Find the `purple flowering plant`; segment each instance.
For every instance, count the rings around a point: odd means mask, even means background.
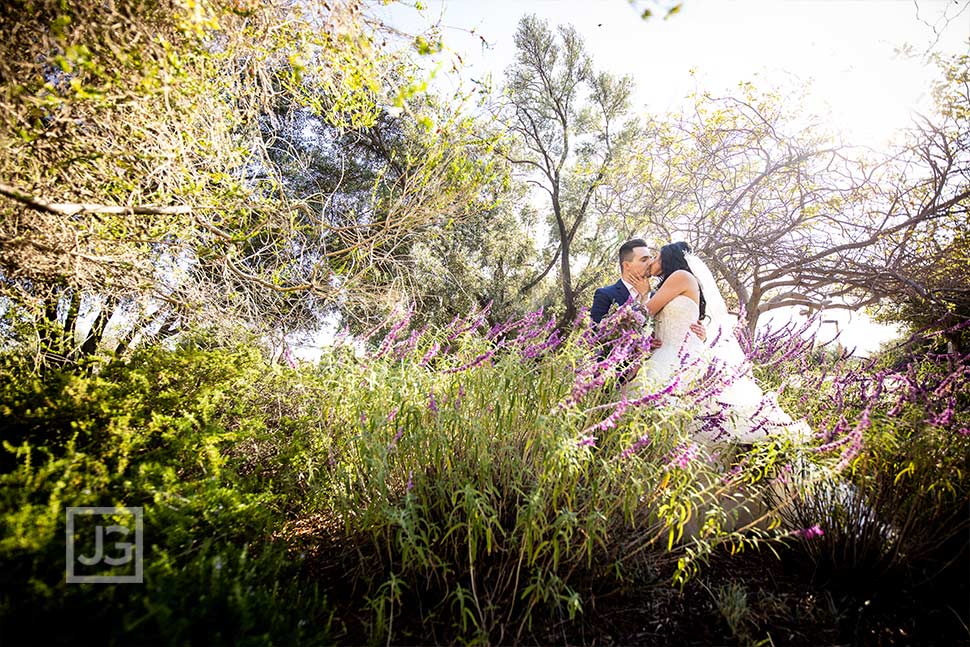
[[[325,473],[315,505],[333,505],[352,533],[370,537],[400,572],[450,583],[471,581],[484,558],[501,577],[474,580],[482,594],[522,601],[554,589],[505,591],[489,588],[521,567],[524,581],[572,583],[570,573],[583,574],[588,559],[625,561],[631,555],[669,558],[683,578],[717,545],[741,546],[753,541],[785,541],[797,536],[813,555],[852,538],[844,519],[833,518],[803,494],[828,488],[870,501],[870,482],[897,483],[899,498],[926,489],[939,502],[967,489],[954,470],[970,442],[959,430],[970,428],[964,392],[968,361],[907,354],[891,365],[858,357],[807,337],[812,328],[802,326],[748,336],[743,327],[719,334],[737,334],[749,365],[706,364],[681,352],[683,367],[667,384],[624,390],[625,379],[650,352],[649,319],[638,309],[625,305],[593,327],[586,312],[566,324],[542,310],[496,322],[476,310],[442,329],[418,328],[393,320],[368,342],[373,350],[359,364],[321,363],[333,403],[321,429],[332,439],[320,467]],[[767,395],[751,412],[755,427],[770,436],[779,430],[771,414],[778,407],[809,424],[811,433],[803,448],[775,440],[739,447],[718,439],[729,431],[732,412],[716,403],[733,381],[755,375]],[[775,483],[798,490],[806,472],[819,475],[798,499],[765,511],[761,522],[735,527],[719,503],[753,497]],[[883,542],[907,534],[887,506],[875,515],[882,527],[902,528]],[[700,429],[712,440],[701,442],[691,436]]]

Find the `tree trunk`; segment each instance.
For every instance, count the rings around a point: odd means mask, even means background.
[[[760,283],[756,278],[752,286],[749,297],[745,303],[745,314],[748,336],[753,340],[755,336],[757,326],[760,315],[760,305],[763,295]]]
[[[94,355],[102,340],[105,328],[108,321],[111,316],[116,301],[108,298],[102,306],[99,313],[80,348],[80,351],[77,359],[82,359]]]
[[[80,306],[81,298],[80,292],[75,289],[69,293],[67,310],[62,337],[62,351],[65,357],[70,357],[74,352],[77,341],[76,328]]]
[[[178,323],[179,317],[177,312],[173,312],[167,319],[158,332],[157,337],[160,342],[174,335],[179,332],[179,328]]]
[[[126,352],[139,331],[141,327],[136,319],[136,322],[132,325],[130,329],[119,341],[119,342],[115,348],[114,353],[116,356],[120,356]]]
[[[747,332],[751,339],[754,339],[758,322],[760,318],[759,306],[760,304],[760,296],[752,296],[745,304],[745,323]]]
[[[61,294],[54,288],[44,305],[44,316],[39,333],[40,348],[46,364],[57,367],[64,367],[68,362],[73,343],[73,328],[77,313],[77,308],[74,294],[70,295],[66,320],[62,326],[58,319],[58,309]]]
[[[564,328],[572,324],[576,317],[577,311],[575,301],[575,295],[572,288],[571,281],[571,275],[569,257],[569,251],[570,245],[568,239],[563,241],[563,245],[561,257],[562,286],[565,303],[565,308],[563,324]]]
[[[962,350],[961,338],[959,332],[944,332],[943,334],[947,344],[947,359],[948,367],[951,372],[956,371]]]
[[[955,356],[962,354],[962,345],[960,335],[956,333],[949,333],[945,335],[947,343],[948,354]]]
[[[569,260],[571,241],[568,228],[563,217],[559,188],[559,177],[558,173],[553,177],[552,205],[559,232],[561,252],[560,257],[561,285],[564,299],[565,311],[559,326],[562,330],[572,324],[576,316],[575,296],[572,289],[571,281],[570,260]]]

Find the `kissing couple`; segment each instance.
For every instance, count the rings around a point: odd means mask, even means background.
[[[595,326],[615,307],[632,306],[640,308],[653,318],[653,335],[659,343],[624,390],[633,397],[662,388],[676,379],[679,392],[686,393],[700,379],[716,382],[700,405],[699,417],[692,426],[692,434],[697,440],[751,443],[767,439],[769,435],[784,435],[795,441],[806,441],[811,434],[805,421],[794,421],[777,403],[776,394],[762,391],[752,372],[752,367],[737,339],[734,324],[713,275],[705,262],[691,251],[687,242],[669,243],[654,251],[643,239],[632,239],[622,244],[617,253],[621,277],[615,284],[596,289],[590,314]],[[660,278],[655,290],[651,291],[651,278]]]

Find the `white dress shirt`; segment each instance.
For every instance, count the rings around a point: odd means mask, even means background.
[[[640,296],[638,292],[631,284],[621,277],[621,281],[627,288],[631,295],[635,300],[639,301],[639,296]]]

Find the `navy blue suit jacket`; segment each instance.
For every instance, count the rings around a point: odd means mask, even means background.
[[[594,294],[593,302],[590,312],[590,317],[595,324],[599,324],[603,317],[607,314],[614,303],[619,307],[625,304],[630,296],[630,292],[624,284],[622,280],[618,280],[615,284],[597,289]]]

